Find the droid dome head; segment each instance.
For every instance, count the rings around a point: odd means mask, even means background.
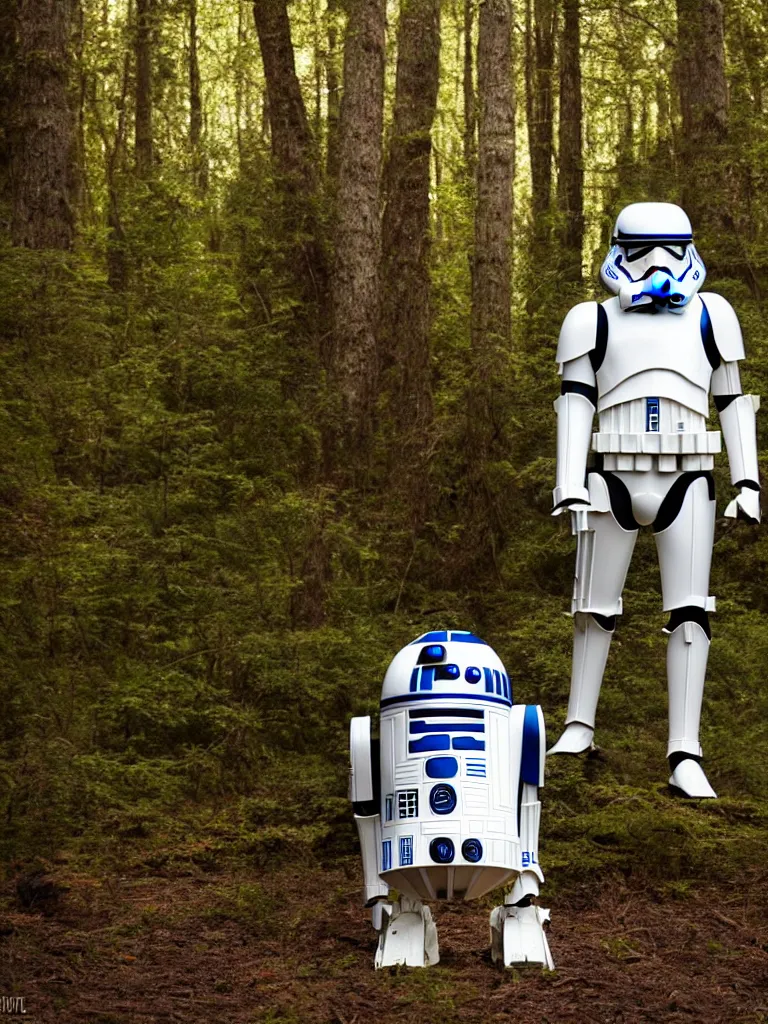
[[[706,271],[693,242],[692,229],[688,216],[679,206],[668,203],[645,202],[631,204],[620,212],[615,225],[610,250],[601,268],[601,280],[608,289],[618,296],[622,309],[655,312],[664,309],[680,313],[703,284]]]
[[[481,639],[467,631],[431,631],[416,639],[395,656],[386,672],[382,690],[382,709],[392,705],[446,698],[466,698],[509,707],[512,702],[511,684],[503,664],[497,654]]]

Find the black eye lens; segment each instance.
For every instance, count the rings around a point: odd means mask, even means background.
[[[627,262],[633,262],[645,256],[653,250],[654,246],[646,246],[639,248],[627,248]]]

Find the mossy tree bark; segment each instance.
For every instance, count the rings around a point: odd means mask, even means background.
[[[297,75],[286,0],[254,0],[254,17],[264,68],[272,160],[281,205],[278,232],[283,240],[288,241],[287,266],[295,280],[300,298],[310,306],[305,312],[313,323],[316,335],[323,336],[327,293],[327,268],[323,245],[323,237],[317,211],[317,185],[316,152]]]
[[[136,64],[135,87],[135,158],[136,172],[140,178],[146,179],[151,175],[154,160],[153,115],[152,90],[153,86],[152,57],[152,34],[153,0],[137,0],[136,13],[135,60]]]
[[[352,0],[349,6],[344,56],[344,84],[339,123],[339,167],[336,210],[335,250],[331,282],[332,328],[331,372],[340,406],[334,444],[341,443],[345,463],[357,453],[371,433],[378,385],[378,356],[376,336],[379,310],[379,266],[381,247],[379,197],[382,151],[386,0]],[[338,467],[338,452],[332,454],[332,463]]]
[[[478,551],[490,547],[494,557],[500,526],[488,473],[490,464],[505,455],[503,384],[511,341],[511,254],[512,240],[515,106],[512,58],[512,9],[509,0],[487,0],[480,6],[477,63],[478,86],[478,150],[474,246],[472,268],[471,336],[473,367],[471,388],[468,398],[469,467],[468,472],[470,515]]]
[[[569,280],[579,283],[582,277],[582,255],[584,231],[583,190],[581,59],[580,52],[579,0],[563,0],[563,20],[560,49],[559,157],[558,198],[559,211],[562,219],[560,236],[563,270]]]
[[[429,339],[430,164],[432,149],[431,134],[437,103],[440,50],[440,0],[406,0],[402,8],[399,29],[394,121],[384,175],[384,198],[382,274],[383,298],[381,324],[382,349],[389,378],[393,416],[400,435],[411,432],[420,435],[432,418]]]
[[[557,8],[554,0],[527,0],[526,15],[526,99],[532,187],[531,212],[535,237],[545,237],[547,228],[546,219],[550,208],[552,184],[553,132],[553,78]]]
[[[68,95],[69,46],[71,26],[71,0],[18,0],[17,6],[13,96],[13,128],[11,136],[10,157],[12,203],[12,239],[14,244],[34,249],[71,249],[75,232],[73,192],[74,125]]]

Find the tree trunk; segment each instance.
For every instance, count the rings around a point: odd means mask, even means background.
[[[284,179],[283,184],[295,191],[310,191],[314,190],[313,144],[305,107],[295,67],[294,53],[286,0],[254,0],[254,16],[265,74],[272,153],[276,171]]]
[[[471,340],[472,352],[472,376],[467,398],[467,488],[466,529],[462,543],[462,554],[456,557],[462,572],[485,571],[489,553],[496,566],[496,549],[502,530],[489,464],[509,457],[504,434],[509,354],[511,339],[511,267],[515,117],[512,57],[512,8],[510,0],[485,0],[480,4],[477,61],[478,101],[478,141],[474,249],[472,259]]]
[[[189,78],[190,100],[190,145],[194,183],[201,192],[206,192],[208,181],[208,167],[202,143],[203,125],[203,113],[200,75],[197,44],[197,0],[189,0]]]
[[[471,417],[475,442],[473,457],[482,462],[490,454],[491,440],[497,433],[499,411],[494,401],[494,383],[511,340],[511,246],[513,203],[514,141],[514,102],[511,42],[512,14],[509,0],[487,0],[480,6],[478,48],[478,159],[472,287],[471,334],[476,370]]]
[[[491,343],[506,346],[510,343],[512,195],[514,163],[514,101],[511,47],[511,12],[509,0],[485,0],[480,9],[478,49],[478,96],[479,102],[477,196],[472,284],[472,336],[475,349],[481,350]]]
[[[404,0],[399,24],[396,87],[393,127],[384,177],[385,204],[383,223],[381,340],[384,357],[391,380],[392,407],[400,432],[407,428],[423,442],[423,429],[432,419],[429,337],[430,316],[429,312],[430,182],[431,132],[436,110],[439,72],[440,38],[440,0]]]
[[[313,310],[325,309],[327,272],[316,208],[317,178],[315,164],[316,153],[296,72],[286,0],[254,0],[254,18],[264,66],[272,158],[280,204],[278,215],[280,237],[291,240],[289,258],[290,270],[297,284],[302,302],[311,304]],[[316,320],[312,310],[308,309],[303,314]],[[321,334],[323,324],[315,323],[315,330]]]
[[[464,0],[463,40],[464,44],[463,81],[464,115],[463,152],[466,173],[469,178],[473,178],[475,171],[476,149],[476,103],[473,76],[473,61],[474,45],[473,32],[474,10],[474,0]]]
[[[333,338],[331,358],[332,377],[341,401],[340,437],[344,440],[347,458],[370,433],[377,388],[377,362],[376,330],[379,310],[379,277],[380,243],[379,192],[382,144],[386,0],[351,0],[345,41],[344,64],[344,84],[340,120],[336,235],[331,291]]]
[[[327,103],[327,147],[326,170],[328,178],[333,182],[337,181],[339,167],[338,144],[338,135],[340,104],[340,90],[338,60],[338,0],[328,0],[327,9],[328,27],[327,32],[326,75]]]
[[[70,249],[74,239],[73,179],[72,164],[74,153],[73,121],[68,101],[68,51],[71,9],[69,0],[18,0],[14,97],[14,127],[11,150],[12,236],[14,244],[35,249]]]
[[[564,19],[561,37],[560,60],[559,160],[558,203],[562,219],[561,244],[563,249],[564,271],[568,279],[578,283],[582,277],[582,254],[584,230],[583,199],[582,111],[579,14],[579,0],[563,0]]]
[[[550,208],[551,196],[553,141],[553,76],[556,17],[557,8],[554,0],[527,0],[526,17],[526,72],[528,127],[531,169],[532,191],[531,209],[536,237],[546,236],[546,218]]]
[[[16,8],[17,0],[8,0],[0,10],[0,203],[10,200],[10,184],[9,180],[11,157],[11,122],[13,107],[13,88],[16,47]]]
[[[136,15],[135,55],[136,65],[135,98],[135,155],[136,171],[139,177],[146,179],[151,175],[153,164],[153,120],[152,97],[152,24],[153,0],[137,0]]]
[[[678,38],[677,76],[682,119],[681,162],[684,178],[684,204],[692,221],[720,225],[723,205],[723,147],[727,138],[727,86],[725,74],[724,27],[722,0],[677,0]]]

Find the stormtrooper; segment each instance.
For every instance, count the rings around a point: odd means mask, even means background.
[[[557,470],[553,515],[569,509],[578,545],[572,605],[575,629],[570,697],[565,729],[549,754],[576,753],[591,749],[600,687],[617,616],[622,612],[621,594],[639,527],[652,526],[659,560],[664,611],[669,611],[667,661],[669,704],[668,757],[673,791],[693,799],[716,797],[701,766],[699,724],[710,639],[709,613],[716,609],[708,590],[715,519],[713,457],[721,448],[721,432],[707,430],[710,392],[718,412],[736,494],[724,514],[756,523],[760,521],[759,486],[755,416],[760,399],[742,393],[738,367],[745,352],[738,320],[730,304],[716,293],[700,293],[706,270],[693,242],[691,223],[682,208],[668,203],[634,203],[619,213],[610,250],[601,268],[601,281],[615,295],[602,303],[584,302],[571,309],[562,324],[557,354],[562,384],[557,402]],[[593,414],[600,420],[593,434]],[[588,449],[594,453],[587,469]]]
[[[373,738],[370,716],[353,718],[350,725],[350,794],[362,851],[365,905],[372,908],[372,922],[379,935],[376,968],[401,964],[421,968],[439,961],[437,931],[427,900],[475,899],[508,882],[513,885],[504,903],[493,910],[490,917],[492,959],[505,965],[532,963],[554,967],[543,926],[550,914],[533,903],[543,879],[538,857],[540,807],[537,788],[543,784],[545,733],[540,706],[513,704],[511,682],[498,655],[478,637],[468,631],[429,631],[398,652],[386,672],[381,696],[378,738]]]

